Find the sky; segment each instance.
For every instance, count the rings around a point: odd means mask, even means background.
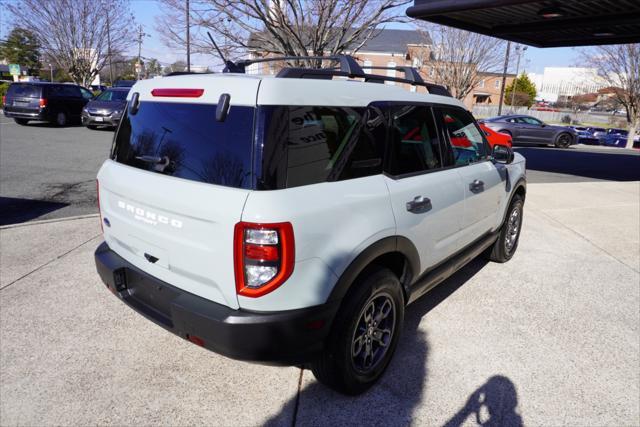
[[[143,31],[150,36],[144,38],[142,49],[142,56],[157,59],[165,66],[179,60],[185,60],[186,53],[166,48],[162,43],[158,34],[155,30],[155,18],[160,12],[160,5],[154,0],[132,0],[131,4],[133,13],[138,23],[143,25]],[[544,49],[528,47],[521,61],[520,71],[524,70],[530,73],[542,73],[545,67],[563,67],[579,65],[579,55],[576,48],[550,48]],[[213,55],[197,55],[192,55],[192,64],[212,66],[220,64],[219,58]],[[0,6],[0,39],[4,39],[11,28],[8,15]],[[395,23],[386,28],[407,29],[412,29],[411,24]],[[137,54],[137,45],[131,48],[129,54]],[[0,0],[3,2],[8,0]]]

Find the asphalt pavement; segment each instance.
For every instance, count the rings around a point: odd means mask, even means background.
[[[314,426],[365,425],[394,426],[458,426],[483,425],[506,426],[638,426],[640,421],[640,182],[587,181],[531,184],[528,189],[520,247],[512,260],[502,265],[477,259],[407,309],[404,331],[394,359],[380,383],[360,397],[344,397],[321,386],[307,370],[261,366],[230,360],[176,337],[126,307],[106,289],[97,276],[92,255],[101,238],[98,217],[27,223],[0,228],[0,425],[194,425],[247,426],[251,425]]]
[[[80,126],[72,126],[60,128],[44,123],[31,123],[26,126],[18,125],[12,120],[2,116],[0,120],[0,225],[13,224],[36,219],[41,220],[96,213],[96,174],[103,161],[108,157],[113,135],[113,131],[103,130],[92,131]]]

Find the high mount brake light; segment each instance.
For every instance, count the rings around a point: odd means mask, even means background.
[[[283,284],[293,273],[295,252],[293,228],[290,222],[263,224],[240,222],[235,225],[234,238],[234,266],[237,294],[248,297],[259,297],[271,292]]]
[[[181,88],[156,88],[151,91],[152,96],[157,97],[178,97],[182,98],[186,97],[191,98],[197,98],[203,95],[205,89]]]

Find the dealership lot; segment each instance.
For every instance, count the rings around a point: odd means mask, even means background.
[[[1,120],[1,197],[49,203],[43,222],[18,224],[31,218],[29,204],[18,204],[8,217],[3,204],[3,221],[14,224],[0,229],[0,423],[5,424],[100,424],[331,425],[352,424],[403,425],[459,425],[477,420],[512,426],[521,420],[527,425],[636,425],[640,423],[640,288],[640,184],[637,179],[638,152],[579,148],[565,151],[532,148],[520,149],[529,159],[529,183],[521,245],[512,262],[501,265],[475,261],[408,309],[403,338],[391,367],[380,384],[360,398],[346,398],[321,387],[307,370],[258,366],[226,359],[173,336],[131,311],[106,290],[96,275],[92,254],[101,240],[98,217],[61,219],[68,216],[95,213],[95,173],[108,152],[113,133],[80,128],[23,127]],[[59,185],[68,190],[54,192]]]
[[[95,182],[96,172],[109,153],[113,132],[100,130],[92,131],[80,126],[58,128],[42,123],[32,123],[27,126],[18,125],[12,120],[2,116],[0,122],[0,225],[4,225],[34,219],[49,219],[77,215],[97,213]]]

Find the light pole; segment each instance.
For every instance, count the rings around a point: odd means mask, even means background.
[[[502,108],[504,100],[505,89],[506,81],[506,77],[508,69],[509,56],[511,47],[511,41],[507,42],[502,78],[501,90],[500,93],[498,111],[498,116],[500,116],[502,112]]]
[[[48,64],[50,68],[50,82],[53,82],[53,71],[52,64],[50,63]]]
[[[190,9],[189,0],[186,0],[186,40],[187,56],[187,72],[191,72],[190,49]]]
[[[512,96],[511,103],[512,111],[514,111],[514,107],[515,95],[517,89],[518,81],[518,75],[521,56],[527,49],[527,46],[522,47],[519,45],[515,47],[517,58],[517,63],[514,84],[512,90]]]

